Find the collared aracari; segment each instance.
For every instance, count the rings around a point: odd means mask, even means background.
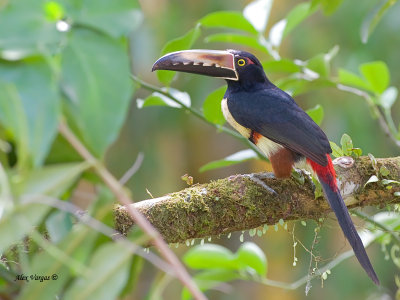
[[[294,165],[304,165],[304,161],[308,164],[318,177],[326,197],[345,235],[353,249],[358,261],[375,284],[379,285],[379,281],[367,255],[366,251],[350,217],[337,185],[335,171],[329,154],[332,152],[329,141],[321,129],[296,103],[292,97],[271,83],[265,74],[262,65],[256,57],[248,52],[233,50],[222,51],[214,50],[187,50],[167,54],[156,61],[151,70],[171,70],[205,75],[226,79],[228,87],[224,97],[221,103],[224,116],[230,125],[262,150],[270,160],[275,176],[279,178],[289,177]]]

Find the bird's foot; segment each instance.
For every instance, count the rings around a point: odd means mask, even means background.
[[[267,185],[262,179],[274,178],[275,176],[271,173],[264,173],[260,174],[256,174],[258,175],[250,174],[244,175],[254,182],[259,185],[270,193],[276,195],[278,195],[276,191]]]

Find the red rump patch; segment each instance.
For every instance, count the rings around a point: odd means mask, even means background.
[[[327,154],[327,158],[328,162],[326,166],[323,166],[315,162],[308,158],[307,157],[307,162],[312,168],[317,175],[318,175],[319,179],[323,181],[329,185],[333,191],[337,190],[336,178],[336,174],[331,158],[329,154]]]

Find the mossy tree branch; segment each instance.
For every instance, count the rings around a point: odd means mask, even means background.
[[[293,178],[283,180],[277,179],[270,173],[256,173],[258,174],[235,175],[205,184],[197,184],[180,191],[158,198],[146,200],[133,204],[153,225],[161,234],[168,243],[184,242],[189,239],[220,235],[235,231],[252,229],[265,224],[275,224],[281,219],[285,220],[317,219],[327,214],[331,211],[326,201],[321,197],[315,199],[314,194],[315,188],[309,176],[304,176],[304,183]],[[343,157],[334,160],[339,186],[346,203],[350,208],[370,205],[377,206],[384,206],[391,203],[400,202],[400,184],[392,181],[400,182],[400,157],[376,159],[376,164],[368,157],[362,157],[355,160],[349,157]],[[118,231],[125,233],[133,226],[133,222],[129,216],[124,206],[116,206],[115,211],[115,226]],[[377,176],[381,180],[365,184],[373,175]]]

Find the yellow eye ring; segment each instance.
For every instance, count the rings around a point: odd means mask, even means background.
[[[246,63],[247,62],[243,59],[239,59],[237,62],[238,65],[240,66],[244,66]]]

